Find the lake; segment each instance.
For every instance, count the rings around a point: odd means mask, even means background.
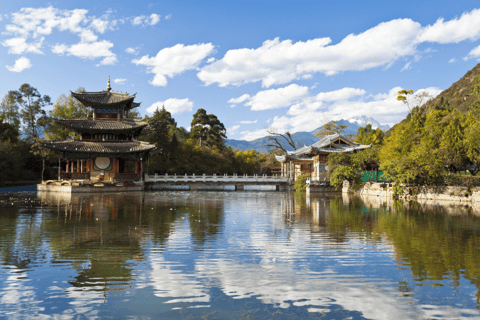
[[[159,191],[141,193],[72,195],[24,193],[0,194],[0,318],[70,318],[271,319],[306,319],[310,318],[341,319],[443,319],[480,318],[480,219],[475,210],[467,206],[410,203],[342,196],[338,194],[311,196],[285,192],[218,192]]]

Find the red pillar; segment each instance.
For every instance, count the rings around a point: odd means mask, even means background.
[[[69,168],[70,162],[67,158],[66,171],[66,173],[69,173]]]

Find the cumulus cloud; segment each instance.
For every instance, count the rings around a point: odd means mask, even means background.
[[[415,54],[415,44],[414,40],[421,28],[420,24],[409,19],[399,19],[382,23],[358,35],[350,34],[339,43],[331,46],[331,38],[318,38],[304,42],[300,41],[295,43],[290,40],[281,41],[277,38],[265,41],[262,46],[256,49],[246,49],[229,50],[223,58],[203,67],[197,76],[207,85],[217,82],[219,86],[236,85],[261,81],[263,87],[287,83],[313,73],[319,72],[329,75],[348,70],[363,70],[386,65],[403,56]]]
[[[250,98],[250,95],[248,94],[243,94],[243,95],[237,98],[233,98],[229,100],[228,99],[228,103],[237,104],[241,103]]]
[[[365,95],[366,91],[362,89],[360,89],[347,87],[338,90],[327,92],[322,92],[316,95],[315,99],[318,101],[332,101],[347,100],[352,98],[356,96],[361,96]]]
[[[79,57],[85,59],[103,58],[99,65],[110,65],[116,63],[117,59],[115,54],[110,49],[114,46],[111,42],[104,40],[99,41],[96,33],[102,34],[107,30],[113,30],[117,22],[116,20],[111,20],[108,13],[99,18],[92,16],[87,16],[88,10],[81,9],[67,10],[62,10],[50,6],[46,8],[22,8],[19,12],[13,13],[11,23],[6,26],[6,33],[16,36],[6,40],[2,43],[5,47],[9,47],[9,53],[20,54],[29,52],[36,53],[42,53],[41,48],[46,36],[50,35],[54,30],[71,32],[79,37],[80,41],[76,44],[71,45],[63,44],[57,44],[52,47],[52,52],[61,55],[65,54]],[[28,42],[29,37],[34,40]]]
[[[227,128],[227,133],[233,135],[236,133],[234,132],[240,128],[240,125],[235,125],[229,128]]]
[[[192,101],[191,100],[190,102],[188,98],[183,99],[171,98],[164,101],[160,101],[156,102],[149,107],[146,111],[149,113],[153,114],[157,109],[158,107],[159,111],[164,105],[166,110],[167,110],[172,114],[178,114],[191,111],[192,110],[194,105]]]
[[[40,38],[37,42],[27,43],[26,39],[21,37],[16,37],[14,38],[8,39],[3,42],[3,46],[8,47],[9,49],[8,53],[13,54],[21,54],[30,52],[40,54],[44,53],[40,49],[44,40],[44,37]]]
[[[160,20],[160,15],[153,13],[148,17],[144,15],[134,17],[131,20],[132,25],[137,26],[143,26],[150,25],[152,26],[157,24]]]
[[[298,100],[308,95],[308,87],[302,86],[296,84],[292,84],[286,87],[277,89],[272,89],[258,92],[255,96],[251,97],[247,103],[245,103],[246,106],[250,106],[252,110],[256,111],[280,108],[290,106],[293,102]]]
[[[480,9],[475,9],[470,12],[462,14],[462,17],[445,22],[443,18],[438,19],[435,24],[426,27],[418,34],[418,42],[435,42],[444,44],[447,43],[457,43],[466,40],[476,40],[480,38]]]
[[[476,9],[448,22],[440,19],[434,24],[423,27],[417,22],[410,19],[397,19],[381,23],[359,34],[351,34],[347,36],[337,44],[332,44],[330,38],[318,38],[305,41],[294,42],[288,39],[281,41],[277,38],[265,41],[259,48],[245,48],[228,50],[223,58],[203,67],[197,75],[207,86],[215,83],[222,87],[231,85],[237,86],[249,83],[261,82],[263,87],[286,84],[295,80],[311,78],[314,73],[321,73],[331,75],[346,71],[359,71],[379,67],[389,67],[399,59],[412,55],[416,61],[421,58],[417,51],[417,46],[425,42],[448,43],[456,43],[466,40],[476,40],[480,38],[480,9]],[[411,64],[407,64],[403,70],[408,69]],[[466,58],[475,57],[476,52]],[[435,51],[426,49],[426,53]]]
[[[243,120],[245,121],[240,121],[240,124],[254,124],[258,122],[258,120],[251,121]]]
[[[138,47],[134,48],[128,47],[130,48],[125,49],[125,52],[130,54],[137,55],[139,54],[139,50],[138,50],[139,48]]]
[[[476,46],[473,50],[472,49],[466,57],[464,57],[464,60],[468,60],[474,58],[480,58],[480,46]]]
[[[155,74],[154,78],[149,83],[155,86],[167,86],[167,76],[171,78],[188,70],[196,68],[200,62],[213,52],[214,46],[210,43],[205,44],[200,44],[185,46],[182,44],[178,44],[172,47],[161,49],[156,56],[150,58],[148,55],[144,56],[139,59],[132,60],[133,64],[146,66],[149,73]]]
[[[32,66],[30,61],[29,59],[25,57],[18,58],[15,62],[14,66],[6,66],[7,69],[12,72],[17,72],[17,73],[29,68]]]
[[[323,125],[326,119],[332,120],[349,119],[355,116],[361,116],[363,115],[374,118],[381,123],[392,125],[403,119],[409,111],[407,106],[400,101],[395,100],[401,87],[394,87],[386,93],[381,93],[374,96],[365,97],[365,91],[361,89],[347,88],[329,92],[320,93],[316,96],[307,96],[299,100],[295,103],[291,105],[286,115],[280,116],[275,116],[269,125],[281,131],[289,131],[293,133],[300,131],[311,131]],[[251,131],[243,131],[241,139],[249,140],[253,140],[260,137],[266,136],[265,129]],[[435,97],[443,90],[433,87],[417,90],[417,93],[426,92]],[[328,100],[319,101],[318,96],[332,99]]]
[[[126,79],[121,78],[117,78],[113,80],[115,84],[126,84],[124,83],[128,80]]]
[[[87,59],[104,58],[98,65],[111,65],[116,63],[117,61],[116,55],[110,50],[113,46],[112,42],[105,40],[101,41],[93,42],[80,42],[76,44],[69,46],[62,44],[58,44],[52,47],[52,52],[61,55],[65,54],[78,57],[83,59]]]

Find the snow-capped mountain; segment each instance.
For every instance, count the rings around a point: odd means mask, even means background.
[[[368,124],[371,124],[372,128],[375,129],[379,128],[384,131],[390,129],[390,125],[382,125],[376,120],[370,117],[362,116],[357,116],[351,118],[347,120],[348,122],[357,124],[360,127],[364,127]]]

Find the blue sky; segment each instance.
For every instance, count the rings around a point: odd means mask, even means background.
[[[264,136],[267,128],[294,132],[314,130],[326,121],[365,115],[391,125],[404,119],[408,108],[394,99],[399,89],[425,90],[434,96],[451,85],[477,64],[480,57],[480,3],[476,1],[410,1],[397,2],[377,1],[225,1],[87,1],[14,1],[3,3],[0,9],[0,76],[0,96],[19,88],[21,84],[28,83],[55,100],[60,96],[83,86],[88,91],[100,91],[106,88],[107,75],[111,77],[113,90],[138,94],[135,101],[142,102],[139,112],[144,116],[162,104],[172,113],[179,126],[189,127],[193,115],[199,107],[216,115],[226,125],[228,138],[250,140]]]

